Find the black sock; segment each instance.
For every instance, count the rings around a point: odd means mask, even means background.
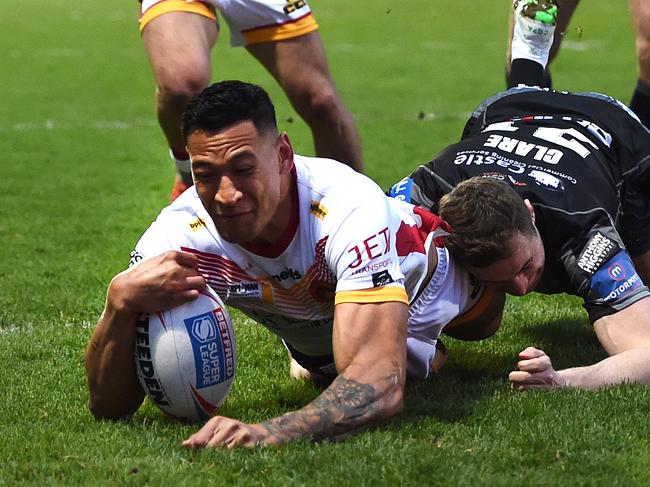
[[[531,86],[550,87],[551,83],[550,73],[546,70],[543,69],[542,65],[534,61],[526,59],[515,59],[511,64],[511,69],[509,75],[506,80],[509,88],[517,86],[520,84]]]
[[[631,110],[638,116],[642,123],[648,127],[650,127],[650,84],[638,79],[630,103]]]

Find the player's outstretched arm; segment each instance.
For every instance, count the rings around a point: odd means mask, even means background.
[[[339,440],[391,417],[400,412],[403,406],[406,364],[406,326],[408,309],[406,304],[398,302],[376,303],[343,303],[336,306],[333,339],[335,360],[339,374],[329,387],[314,400],[303,408],[258,424],[246,424],[229,418],[219,417],[212,418],[202,428],[182,444],[189,448],[214,447],[251,447],[278,444],[302,438]]]
[[[199,275],[195,255],[183,252],[171,251],[146,261],[115,276],[109,285],[104,309],[86,350],[85,361],[89,393],[89,408],[97,419],[120,419],[133,414],[142,403],[144,395],[137,378],[133,353],[136,320],[142,312],[153,312],[171,308],[196,298],[199,290],[205,288],[205,279]]]
[[[518,390],[539,389],[573,388],[594,390],[606,386],[624,383],[650,384],[650,317],[650,298],[646,297],[622,310],[599,319],[593,325],[601,344],[611,356],[593,365],[559,370],[554,370],[550,359],[543,351],[530,347],[521,352],[517,371],[510,372],[509,379],[513,387]]]

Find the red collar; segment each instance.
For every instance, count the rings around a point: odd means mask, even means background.
[[[276,258],[284,252],[295,236],[299,222],[299,204],[296,169],[294,164],[291,171],[292,176],[291,195],[291,213],[287,229],[280,237],[277,241],[270,245],[242,244],[242,247],[248,251],[257,255],[268,258]]]

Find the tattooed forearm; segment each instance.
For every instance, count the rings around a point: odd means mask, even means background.
[[[349,435],[354,430],[367,425],[377,420],[378,396],[373,386],[348,379],[340,374],[321,395],[302,409],[262,423],[273,439],[272,443],[282,443],[304,437],[311,437],[317,440],[328,438],[338,438]]]

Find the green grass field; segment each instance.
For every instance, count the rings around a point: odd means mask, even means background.
[[[650,485],[650,387],[623,386],[597,392],[513,393],[506,378],[522,348],[532,344],[547,350],[558,367],[591,363],[604,357],[577,299],[534,295],[508,302],[505,323],[493,339],[477,343],[446,341],[452,358],[441,375],[425,383],[408,383],[406,411],[391,423],[337,444],[303,442],[261,451],[185,451],[179,445],[195,428],[168,420],[148,402],[129,423],[95,422],[88,411],[83,352],[102,307],[107,281],[126,266],[132,245],[167,200],[173,174],[153,112],[153,82],[137,30],[136,0],[67,2],[60,0],[31,0],[11,9],[7,2],[0,15],[0,365],[0,485],[586,485]],[[459,136],[466,115],[484,98],[502,87],[508,1],[414,0],[408,2],[312,0],[337,83],[361,130],[368,174],[386,187]],[[625,2],[588,1],[579,8],[553,72],[557,89],[602,91],[628,101],[635,79],[634,43]],[[234,311],[239,343],[239,365],[235,385],[222,413],[253,423],[301,406],[318,394],[313,386],[289,380],[286,354],[275,337]],[[238,78],[263,84],[276,102],[280,126],[290,133],[298,152],[312,154],[310,135],[268,75],[241,49],[231,49],[225,28],[213,57],[215,79]]]

